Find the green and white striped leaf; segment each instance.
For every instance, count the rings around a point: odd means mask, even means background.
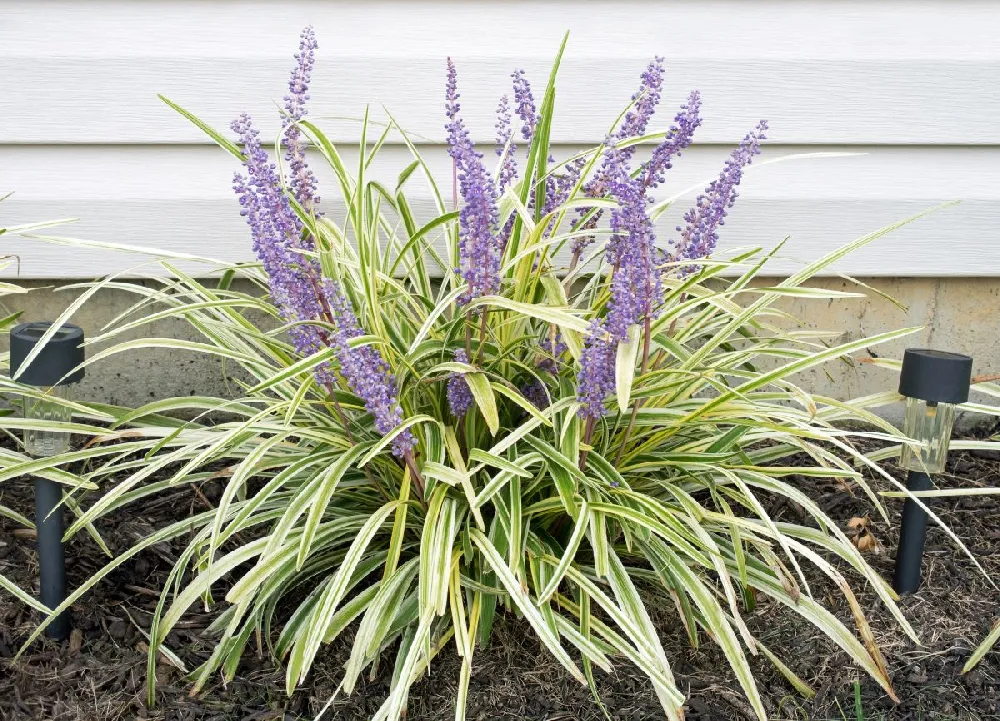
[[[499,430],[499,417],[495,398],[492,387],[486,375],[480,372],[473,372],[464,374],[464,379],[468,385],[475,401],[486,422],[491,434],[495,436]]]
[[[386,519],[396,508],[398,500],[386,504],[368,519],[352,543],[336,573],[320,597],[313,615],[314,620],[305,636],[293,647],[286,677],[286,689],[290,695],[296,685],[304,681],[326,632],[328,626],[347,589],[347,584],[354,570],[362,560],[363,554]]]
[[[507,591],[512,600],[538,635],[545,647],[571,675],[582,683],[586,683],[585,679],[561,645],[557,636],[551,631],[538,610],[511,572],[504,561],[488,538],[476,529],[471,529],[470,534],[473,542],[482,554],[490,567]]]
[[[642,329],[640,325],[634,324],[629,328],[627,341],[618,344],[616,356],[615,371],[616,395],[620,411],[624,413],[628,412],[632,386],[636,369],[636,365],[642,337]]]

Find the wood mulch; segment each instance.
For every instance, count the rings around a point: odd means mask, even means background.
[[[157,706],[145,707],[146,629],[159,592],[181,543],[144,552],[99,584],[73,611],[75,633],[68,642],[39,641],[17,659],[13,658],[38,618],[9,595],[0,590],[0,719],[42,719],[75,720],[157,719],[181,721],[312,719],[334,693],[350,649],[348,637],[323,650],[306,685],[289,698],[285,695],[283,671],[249,651],[235,680],[224,687],[217,682],[192,699],[182,674],[163,658],[157,668]],[[855,573],[849,574],[887,659],[899,704],[893,702],[813,627],[773,603],[762,602],[747,618],[752,631],[818,691],[814,700],[803,700],[764,659],[752,659],[773,719],[1000,720],[1000,652],[990,654],[972,673],[961,675],[963,663],[1000,614],[1000,591],[939,528],[932,527],[928,535],[923,589],[901,603],[924,645],[910,643]],[[598,720],[606,717],[589,692],[564,673],[515,617],[500,617],[490,646],[476,652],[467,712],[468,719]],[[668,608],[656,618],[679,684],[688,695],[688,721],[754,718],[721,654],[706,638],[697,652],[690,649]],[[122,550],[154,529],[216,501],[221,486],[207,484],[198,489],[187,487],[100,520],[101,533],[114,550]],[[933,507],[976,556],[992,580],[1000,583],[1000,496],[938,501]],[[662,711],[643,674],[622,659],[611,676],[597,672],[601,699],[611,719],[662,719]],[[449,647],[410,693],[409,720],[451,720],[460,662]],[[0,572],[27,590],[37,590],[37,559],[32,536],[0,516]],[[867,499],[837,481],[800,478],[798,482],[846,531],[851,520],[871,514]],[[336,698],[322,719],[369,719],[385,698],[392,669],[391,658],[349,696]],[[210,653],[211,641],[202,634],[216,612],[195,606],[168,639],[168,645],[192,668]],[[1000,453],[955,453],[941,484],[1000,486]],[[106,561],[104,555],[84,533],[67,544],[69,584],[75,588]],[[878,571],[890,578],[901,502],[890,501],[891,524],[873,517],[869,529],[883,552],[869,556]],[[3,504],[32,516],[31,482],[21,479],[0,484]],[[837,613],[849,619],[846,603],[817,576],[812,592],[825,595]],[[799,520],[801,511],[789,503],[771,509],[780,519]]]

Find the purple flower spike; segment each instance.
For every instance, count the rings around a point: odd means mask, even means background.
[[[718,228],[723,225],[729,209],[733,207],[738,196],[736,188],[740,184],[744,170],[760,152],[760,141],[766,139],[767,121],[761,120],[757,127],[747,135],[727,160],[721,173],[696,200],[696,205],[685,214],[686,227],[677,229],[681,237],[674,245],[673,258],[694,260],[709,256],[716,248],[718,241]],[[693,267],[684,271],[691,272]]]
[[[501,164],[499,172],[499,184],[498,195],[503,193],[513,182],[517,177],[516,143],[513,142],[512,117],[508,96],[504,95],[501,99],[497,111],[498,120],[496,125],[497,135],[496,154],[501,157]],[[499,236],[500,252],[501,256],[506,246],[512,232],[517,214],[511,213],[501,230]]]
[[[380,434],[385,435],[396,429],[402,421],[402,410],[398,400],[394,377],[389,366],[376,348],[369,345],[351,347],[350,341],[364,334],[351,305],[333,281],[326,281],[325,288],[336,329],[332,342],[335,348],[342,373],[352,391],[364,401],[366,409],[372,414],[376,427]],[[392,440],[394,455],[401,456],[414,447],[416,442],[408,428]]]
[[[460,109],[455,66],[449,57],[446,96],[446,113],[449,119],[446,128],[448,134],[449,152],[456,166],[463,205],[459,213],[460,271],[468,286],[467,292],[458,300],[464,305],[481,296],[496,293],[500,287],[499,272],[502,247],[498,237],[499,212],[497,205],[497,190],[483,163],[482,155],[477,152],[463,121],[458,114]]]
[[[645,195],[637,190],[638,182],[632,181],[625,185],[626,191],[620,199],[623,205],[612,212],[611,226],[615,234],[608,245],[607,255],[617,266],[612,283],[610,307],[607,320],[607,330],[616,341],[627,340],[629,328],[655,309],[662,289],[660,274],[655,262],[655,237],[652,224],[646,211]]]
[[[517,69],[511,75],[513,82],[514,99],[518,115],[522,121],[521,134],[524,140],[530,143],[535,133],[537,126],[541,119],[537,111],[530,84],[523,69]],[[543,214],[547,214],[564,201],[558,199],[557,177],[551,175],[545,178],[545,201],[543,205]],[[534,211],[535,197],[533,192],[528,199],[527,210]],[[555,160],[550,154],[547,161],[549,165],[555,164]]]
[[[350,347],[350,341],[364,334],[350,304],[335,284],[324,278],[317,262],[298,252],[303,228],[280,181],[276,168],[260,144],[259,134],[248,115],[242,114],[231,126],[244,146],[246,175],[235,174],[233,186],[239,197],[241,212],[251,229],[254,253],[261,262],[268,277],[271,294],[285,321],[293,325],[289,332],[293,346],[299,355],[307,356],[326,347],[333,347],[343,375],[352,391],[364,401],[366,408],[373,416],[377,430],[384,435],[398,427],[402,421],[402,412],[390,368],[376,348],[370,346]],[[414,447],[416,440],[407,429],[393,440],[393,451],[399,456]],[[331,387],[337,381],[328,363],[315,368],[314,375],[320,384]],[[333,322],[335,330],[329,332],[315,324],[320,318]]]
[[[617,166],[619,175],[611,180],[609,191],[618,204],[611,212],[610,224],[612,233],[605,252],[606,257],[615,267],[612,281],[610,307],[606,321],[607,329],[615,342],[627,340],[629,328],[654,311],[661,293],[661,275],[655,261],[656,256],[654,227],[648,213],[649,198],[641,181],[630,176],[626,167]]]
[[[648,206],[652,201],[645,191],[662,183],[675,157],[690,145],[695,130],[700,124],[700,94],[694,90],[679,111],[665,138],[654,150],[650,158],[641,168],[637,178],[633,179],[623,165],[614,165],[618,175],[609,180],[609,191],[612,197],[619,201],[619,207],[611,212],[612,237],[608,244],[606,254],[607,260],[618,268],[615,281],[617,292],[614,296],[613,305],[623,308],[628,306],[627,318],[613,313],[610,330],[613,336],[622,339],[628,325],[653,309],[660,290],[660,278],[655,266],[656,256],[654,226],[648,214]]]
[[[598,420],[607,414],[605,399],[615,391],[615,365],[616,345],[605,338],[604,322],[596,318],[591,324],[581,359],[581,365],[577,378],[577,398],[581,405],[579,416],[592,420]]]
[[[632,96],[633,106],[626,114],[615,135],[616,140],[624,140],[629,138],[641,136],[645,131],[649,121],[652,117],[660,100],[664,71],[664,58],[657,56],[648,66],[646,70],[642,75],[640,89]]]
[[[563,167],[562,172],[555,176],[552,192],[547,194],[544,214],[550,213],[569,199],[580,178],[583,169],[586,164],[586,157],[580,157],[567,162]]]
[[[499,175],[499,192],[506,190],[517,176],[516,145],[513,141],[513,133],[511,125],[512,117],[508,98],[505,94],[501,98],[497,111],[497,118],[496,129],[497,133],[496,148],[496,153],[501,159],[501,165]]]
[[[521,133],[524,140],[530,142],[533,136],[538,121],[538,117],[530,83],[526,77],[524,70],[518,69],[512,73],[514,97],[517,113],[523,123]]]
[[[656,57],[642,74],[640,88],[632,97],[633,106],[626,114],[619,126],[606,141],[607,147],[600,167],[594,179],[591,183],[592,197],[601,197],[608,191],[610,183],[624,172],[627,174],[629,163],[636,150],[636,145],[620,148],[616,147],[618,143],[643,135],[655,111],[660,99],[664,70],[662,57]]]
[[[462,418],[472,405],[474,400],[471,390],[462,373],[455,372],[450,375],[447,387],[447,399],[451,413],[457,418]],[[455,361],[468,364],[468,359],[464,350],[457,350],[454,356]]]
[[[312,71],[315,63],[315,50],[319,47],[312,27],[306,27],[301,34],[299,52],[294,56],[298,62],[291,74],[289,82],[289,94],[284,97],[286,114],[283,120],[283,133],[287,149],[285,157],[289,165],[290,175],[290,187],[295,198],[306,210],[311,211],[318,202],[316,178],[307,165],[305,155],[306,143],[297,124],[307,113],[306,105],[309,98],[308,90]],[[310,248],[312,243],[307,241]]]
[[[605,148],[600,167],[583,189],[588,197],[603,197],[608,194],[615,179],[630,176],[629,163],[636,150],[636,146],[618,147],[619,143],[643,134],[660,100],[664,70],[662,57],[656,57],[642,74],[640,87],[632,98],[633,106],[626,114],[619,126],[605,141]],[[594,236],[587,235],[576,238],[572,244],[572,252],[578,256],[593,242]],[[586,224],[579,226],[579,230],[594,229],[602,212],[598,211]],[[581,218],[587,211],[581,208]]]
[[[672,160],[691,144],[694,132],[703,123],[700,114],[701,100],[699,91],[692,91],[686,103],[682,105],[664,139],[654,150],[649,160],[642,166],[640,176],[645,189],[655,188],[664,181],[666,171],[672,169]]]
[[[290,330],[292,344],[300,355],[308,355],[324,347],[319,329],[309,323],[319,318],[323,310],[312,281],[320,275],[315,263],[294,250],[301,236],[302,226],[282,188],[276,169],[260,143],[259,134],[248,115],[244,113],[230,125],[244,145],[246,176],[235,174],[233,186],[239,198],[242,215],[250,226],[254,252],[268,276],[271,293],[286,322],[301,323]]]

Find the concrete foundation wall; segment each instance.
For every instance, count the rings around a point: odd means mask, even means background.
[[[779,306],[801,320],[805,327],[838,332],[829,342],[833,345],[905,327],[921,327],[914,334],[870,348],[870,352],[880,357],[901,358],[906,347],[929,347],[974,356],[973,373],[977,375],[1000,373],[1000,343],[998,333],[1000,318],[1000,282],[992,278],[896,278],[858,279],[879,293],[838,278],[818,278],[810,282],[812,286],[867,294],[865,298],[834,300],[784,300]],[[844,400],[894,389],[899,378],[894,372],[857,361],[869,354],[863,352],[855,355],[854,362],[835,361],[800,375],[797,382],[807,390]],[[902,404],[883,409],[882,414],[896,422],[902,422]],[[970,400],[993,404],[994,400],[973,390]],[[962,420],[966,424],[985,420],[980,416],[966,415]],[[877,293],[885,294],[899,303],[901,308]]]
[[[76,390],[79,399],[135,407],[158,399],[187,395],[207,395],[229,397],[240,393],[230,378],[240,370],[233,364],[200,353],[160,349],[138,349],[98,361],[87,369],[86,377]],[[62,287],[71,284],[48,281],[17,281],[19,286],[30,289],[30,293],[0,297],[4,315],[23,310],[22,321],[54,320],[84,291]],[[141,299],[141,295],[117,289],[101,289],[74,314],[70,322],[82,326],[88,338],[96,338],[107,325]],[[191,326],[182,320],[171,319],[151,323],[133,331],[116,336],[112,343],[87,347],[88,357],[114,343],[144,337],[162,337],[203,340]],[[8,339],[5,335],[0,341],[0,350],[8,350]]]
[[[919,326],[923,329],[908,337],[871,349],[876,355],[899,358],[905,347],[931,347],[970,354],[975,358],[974,373],[980,374],[1000,372],[997,324],[1000,320],[1000,282],[987,278],[877,278],[862,281],[878,291],[896,299],[906,310],[869,291],[865,299],[825,300],[784,300],[779,307],[798,317],[806,327],[837,332],[831,343],[838,343],[906,326]],[[238,392],[231,379],[236,367],[202,355],[174,351],[139,350],[101,361],[91,367],[78,392],[83,399],[132,406],[176,395],[232,395]],[[896,385],[895,373],[856,362],[837,361],[799,376],[797,381],[808,390],[843,399],[880,392]],[[44,281],[28,281],[21,284],[32,289],[28,294],[3,297],[6,312],[25,310],[24,320],[53,319],[79,294],[79,290],[58,290],[61,284]],[[92,337],[140,297],[114,288],[97,293],[72,319]],[[146,327],[141,336],[198,339],[191,329],[181,321],[160,321]],[[813,286],[849,291],[860,289],[852,283],[837,278],[814,279]],[[887,415],[897,421],[901,407],[886,409]],[[1,339],[0,349],[6,350],[7,338]],[[763,279],[761,284],[770,285],[778,281]]]

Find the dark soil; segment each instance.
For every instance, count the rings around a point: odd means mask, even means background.
[[[183,675],[162,658],[158,666],[158,706],[145,708],[145,630],[157,601],[157,594],[181,545],[145,552],[98,585],[73,611],[75,634],[68,642],[39,641],[17,659],[13,657],[39,618],[0,590],[0,719],[158,719],[205,721],[313,718],[336,691],[349,650],[349,637],[321,652],[308,685],[289,698],[285,695],[283,671],[249,652],[235,681],[224,687],[217,683],[191,699]],[[803,700],[765,659],[752,660],[773,719],[963,719],[1000,719],[1000,652],[991,654],[970,674],[960,675],[963,664],[1000,614],[1000,593],[940,529],[933,527],[928,533],[922,590],[901,603],[924,645],[910,643],[859,578],[849,574],[885,654],[900,704],[895,703],[811,626],[775,604],[762,602],[747,619],[750,629],[818,692],[813,700]],[[514,617],[501,617],[489,648],[477,650],[466,715],[471,720],[516,719],[605,719],[588,690],[569,678]],[[657,620],[680,687],[687,692],[689,721],[754,718],[722,656],[706,638],[698,651],[690,650],[672,614],[665,608]],[[214,502],[220,490],[208,484],[198,489],[188,487],[101,520],[99,528],[113,550],[122,550],[153,529]],[[1000,496],[938,501],[934,507],[995,580],[1000,580]],[[644,720],[664,717],[651,688],[641,672],[622,659],[611,676],[597,672],[600,695],[610,718]],[[409,720],[453,720],[459,661],[449,646],[410,694]],[[37,591],[37,560],[32,536],[0,516],[0,572],[27,590]],[[392,664],[389,659],[349,697],[336,697],[323,719],[368,719],[387,695]],[[802,478],[800,486],[846,529],[850,519],[871,512],[867,499],[837,482]],[[953,453],[948,473],[939,479],[942,486],[1000,486],[1000,454]],[[191,668],[208,656],[212,642],[201,634],[214,616],[195,605],[167,643]],[[70,587],[76,587],[105,562],[103,554],[84,533],[66,547]],[[884,551],[869,557],[879,572],[890,578],[901,502],[890,501],[891,525],[873,518],[872,531]],[[32,516],[31,483],[23,478],[0,486],[3,504]],[[774,515],[796,521],[796,507],[775,505]],[[831,592],[827,601],[841,615],[848,613],[843,599]],[[817,578],[813,593],[826,595],[826,586]]]

